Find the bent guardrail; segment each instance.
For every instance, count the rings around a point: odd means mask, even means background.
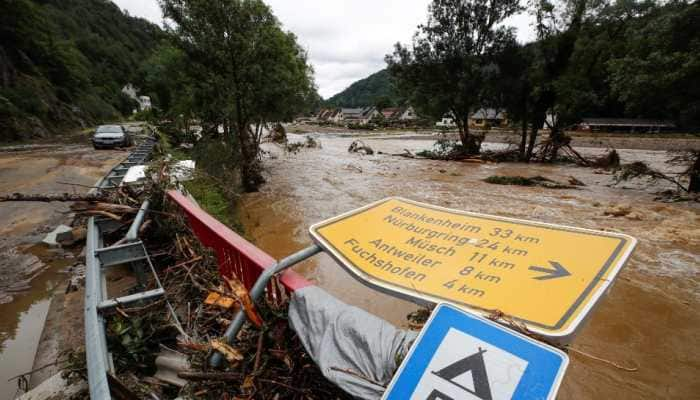
[[[145,249],[140,241],[135,240],[148,208],[147,200],[140,209],[125,238],[127,244],[104,248],[103,244],[102,233],[115,228],[115,221],[93,217],[88,218],[85,258],[86,266],[85,303],[84,309],[85,343],[90,399],[111,399],[107,373],[113,372],[114,368],[107,346],[104,318],[102,312],[117,306],[154,298],[164,295],[164,291],[156,275],[157,289],[109,300],[106,293],[106,280],[102,269],[123,262],[139,263],[141,271],[146,263],[155,274]],[[122,162],[113,167],[96,185],[99,189],[115,188],[120,185],[130,166],[141,165],[149,158],[155,143],[155,138],[148,138],[141,144]]]
[[[256,281],[264,271],[276,265],[277,261],[272,257],[243,238],[195,204],[180,192],[174,190],[168,192],[168,196],[172,202],[176,204],[186,216],[190,227],[203,245],[214,250],[216,254],[221,276],[238,278],[248,290],[252,289]],[[289,293],[313,284],[294,271],[287,270],[280,274],[277,279],[273,279],[267,287],[267,293],[271,300],[276,301],[281,299]]]
[[[323,251],[319,246],[313,245],[277,262],[269,255],[253,245],[214,218],[177,191],[169,191],[168,195],[172,201],[176,203],[187,216],[190,226],[203,245],[214,249],[219,263],[219,271],[221,275],[230,278],[234,277],[240,280],[249,291],[251,299],[256,301],[266,293],[271,301],[279,301],[290,293],[313,284],[288,268]],[[225,341],[229,343],[234,339],[246,320],[246,315],[243,309],[239,309],[236,313],[224,336]],[[216,367],[220,365],[223,359],[221,353],[214,352],[210,360],[210,365]]]

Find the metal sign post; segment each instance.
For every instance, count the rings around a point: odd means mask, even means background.
[[[560,342],[568,341],[610,285],[636,245],[636,240],[626,235],[452,210],[398,198],[389,198],[312,226],[310,232],[315,241],[352,274],[363,282],[391,294],[432,303],[447,302],[484,314],[497,310],[522,322],[532,331]]]
[[[468,314],[451,306],[442,304],[437,307],[394,377],[383,397],[386,400],[453,400],[462,399],[487,400],[554,399],[568,364],[568,357],[562,351],[510,330],[488,320]]]

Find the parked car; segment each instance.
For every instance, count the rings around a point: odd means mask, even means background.
[[[133,145],[133,140],[131,136],[123,126],[119,125],[102,125],[97,127],[92,138],[93,147],[96,149],[102,148],[119,147],[127,147]]]

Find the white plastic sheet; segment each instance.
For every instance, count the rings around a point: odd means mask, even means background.
[[[385,321],[356,307],[345,304],[318,287],[310,286],[293,292],[289,309],[289,322],[299,337],[307,351],[320,368],[325,377],[358,399],[379,399],[382,395],[398,367],[397,361],[402,360],[409,350],[418,333],[399,329]]]

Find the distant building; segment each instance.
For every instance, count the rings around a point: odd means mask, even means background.
[[[437,121],[435,125],[439,127],[446,128],[453,128],[457,126],[451,113],[449,113],[444,115],[440,121]]]
[[[418,117],[413,107],[412,106],[409,106],[402,108],[398,117],[398,120],[403,121],[413,121],[418,119]]]
[[[139,89],[135,88],[130,82],[122,88],[121,92],[138,103],[138,110],[134,110],[134,112],[139,111],[143,111],[148,110],[152,108],[151,99],[149,96],[137,96]]]
[[[376,107],[366,107],[362,108],[341,108],[342,122],[350,124],[359,124],[363,125],[368,123],[373,117],[380,115]]]
[[[404,122],[417,120],[418,118],[417,114],[412,106],[406,106],[402,107],[387,108],[382,110],[382,114],[386,120],[391,121],[400,121]]]
[[[386,108],[381,111],[381,113],[386,120],[391,120],[395,119],[395,116],[400,114],[401,110],[401,108],[395,107],[391,108]]]
[[[468,122],[470,126],[477,128],[500,127],[508,127],[508,120],[505,111],[491,108],[482,108],[471,114]]]
[[[139,110],[142,111],[149,110],[152,108],[151,99],[149,96],[139,96],[138,98],[139,106]]]
[[[342,114],[340,109],[334,108],[322,108],[319,112],[316,119],[320,122],[335,123],[339,123],[340,120],[342,120]]]
[[[584,118],[578,126],[578,130],[596,132],[645,132],[654,133],[666,130],[670,130],[675,128],[675,124],[669,121],[644,119],[615,118]]]

